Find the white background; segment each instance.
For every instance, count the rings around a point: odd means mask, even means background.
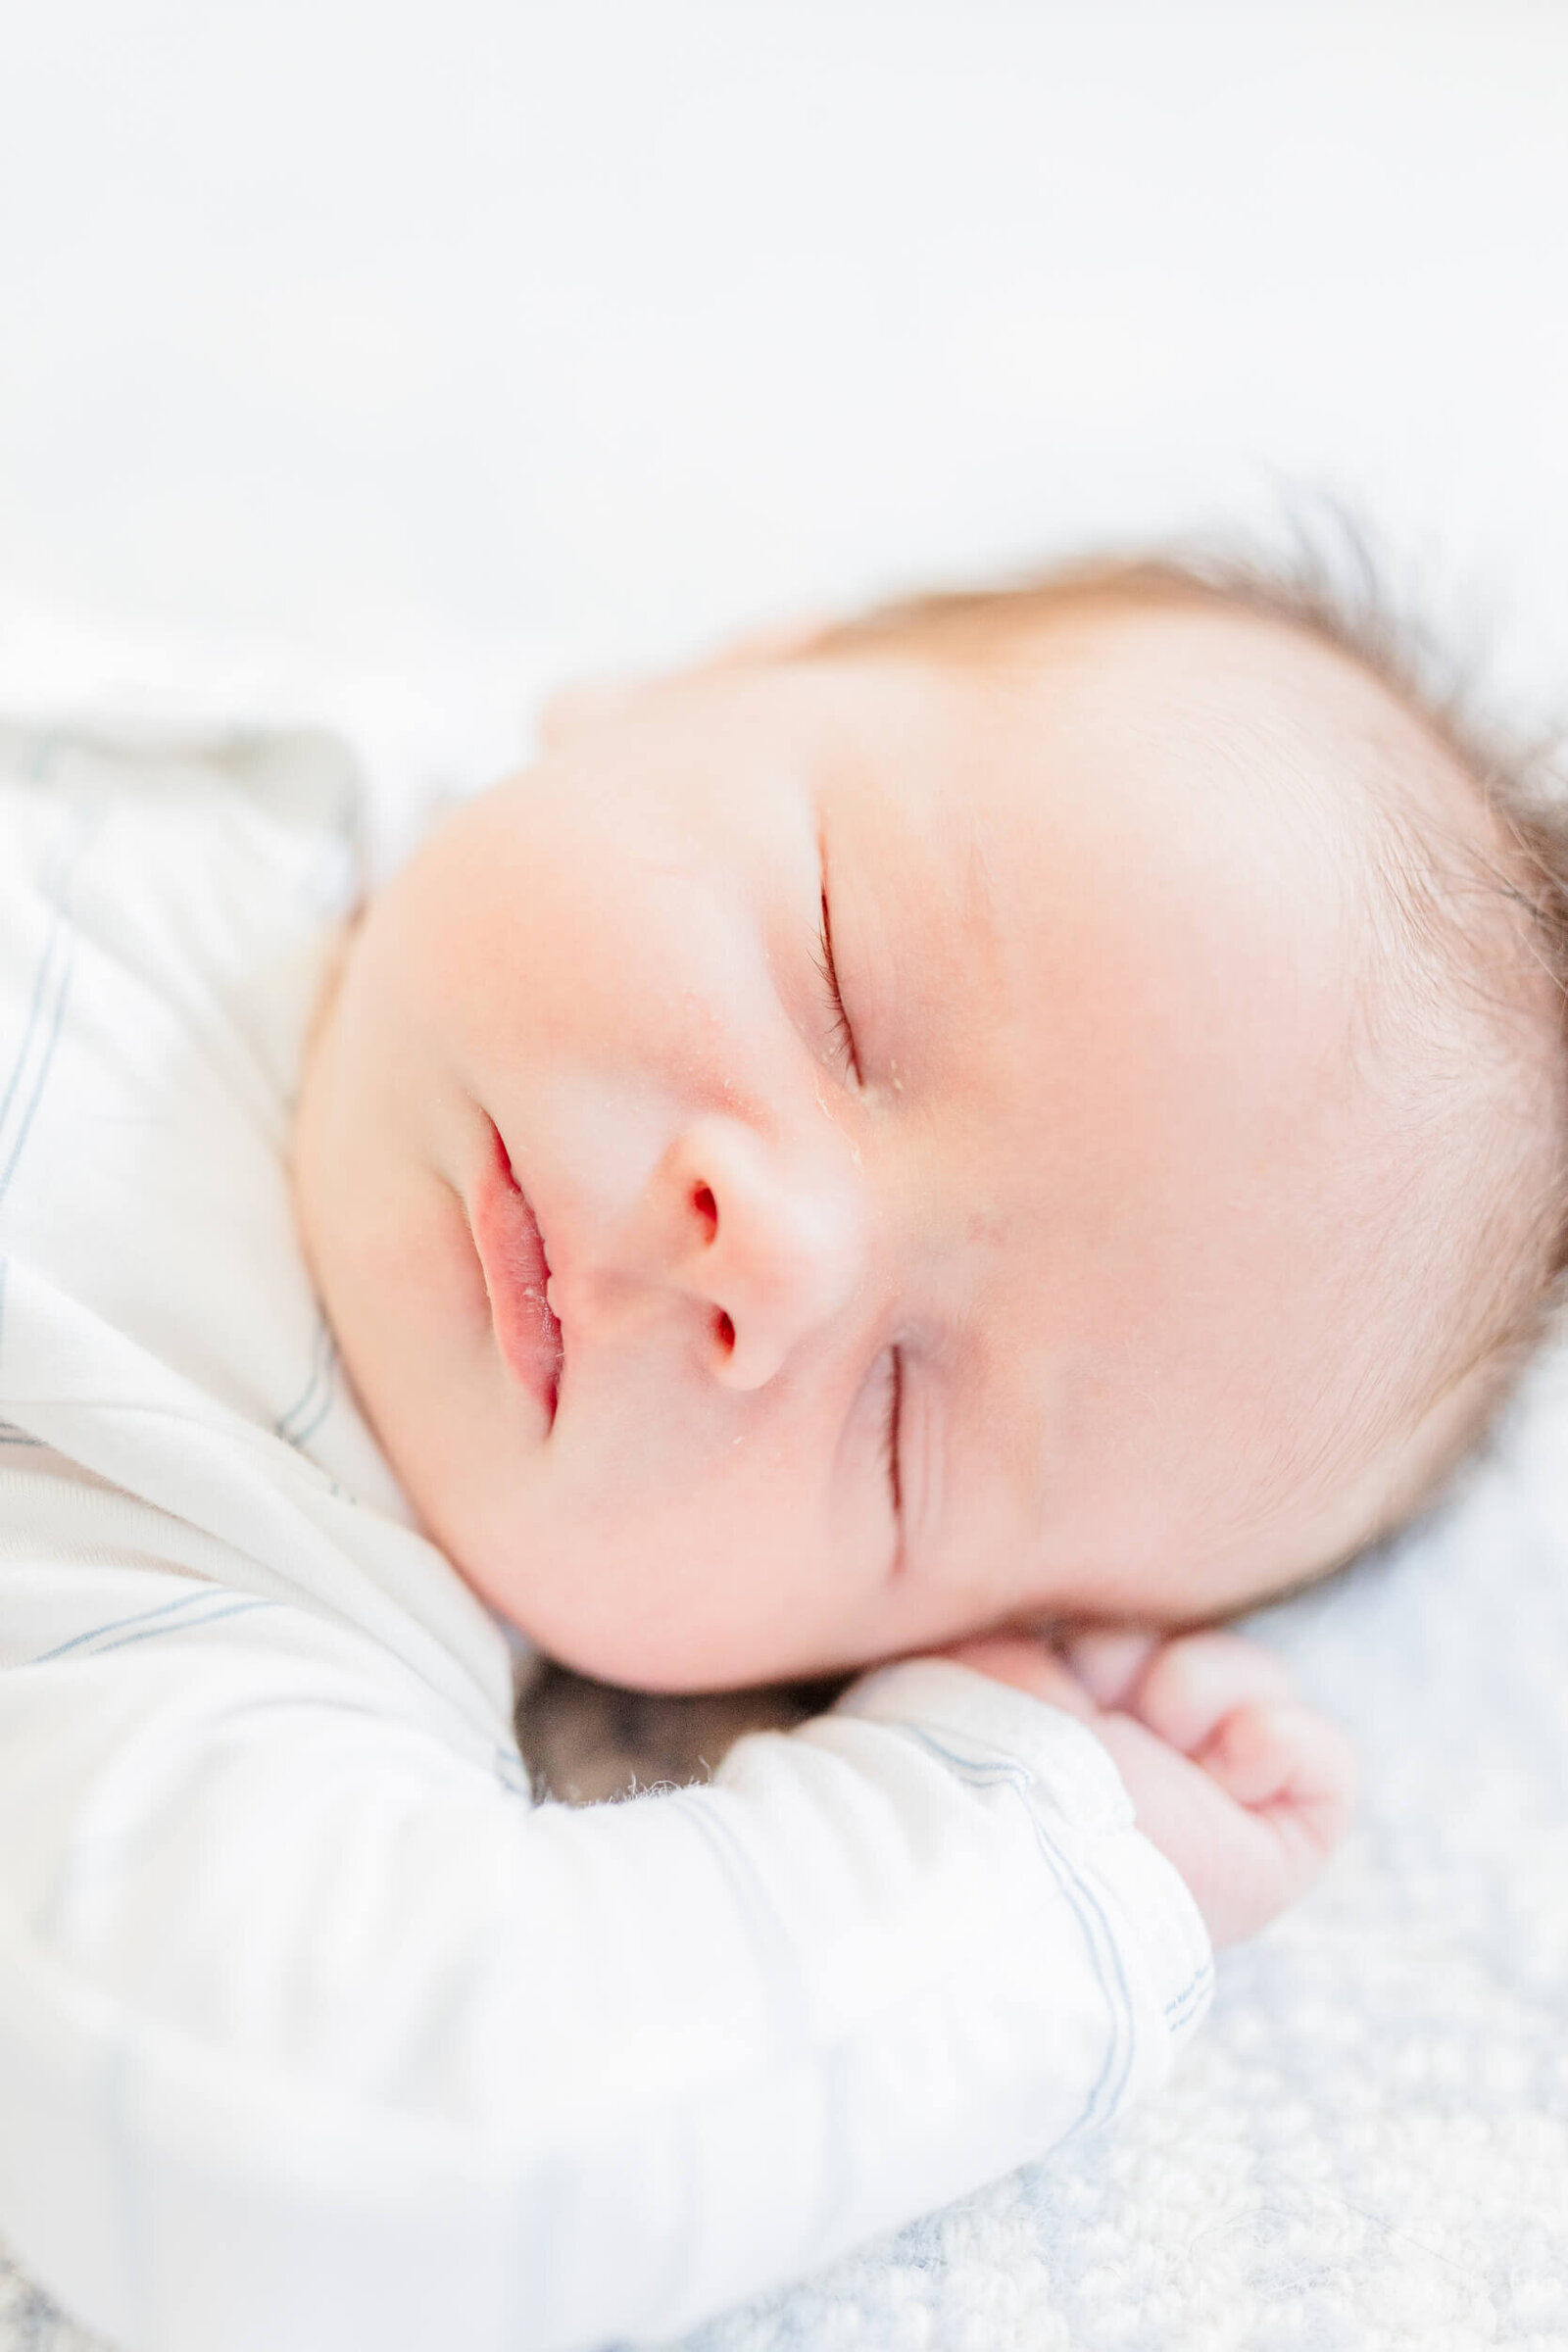
[[[545,645],[565,663],[657,659],[751,618],[1272,507],[1280,479],[1347,494],[1391,536],[1402,564],[1500,624],[1511,670],[1550,691],[1568,642],[1568,9],[1549,0],[1403,5],[1162,0],[9,0],[0,40],[0,585],[42,609],[205,620],[338,648]]]

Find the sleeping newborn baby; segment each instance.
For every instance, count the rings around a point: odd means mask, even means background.
[[[1208,1997],[1208,1942],[1251,1932],[1310,1884],[1345,1820],[1349,1773],[1335,1728],[1295,1701],[1270,1654],[1212,1623],[1326,1571],[1422,1506],[1478,1438],[1541,1325],[1559,1268],[1568,1101],[1558,1021],[1551,829],[1321,613],[1250,585],[1150,564],[899,608],[563,709],[537,764],[454,814],[353,921],[338,762],[320,744],[242,742],[180,752],[15,736],[6,755],[5,1095],[1,1117],[0,2228],[73,2311],[121,2340],[172,2348],[576,2346],[669,2332],[1043,2151],[1157,2081]],[[867,1668],[827,1714],[740,1742],[710,1785],[581,1811],[528,1804],[513,1739],[505,1627],[593,1676],[687,1691]]]
[[[1506,891],[1469,878],[1509,854],[1455,752],[1343,652],[1164,576],[1121,573],[911,609],[564,711],[550,757],[447,826],[368,914],[316,1037],[300,1115],[298,1165],[303,1229],[329,1314],[373,1422],[428,1526],[478,1591],[552,1654],[609,1681],[690,1690],[856,1666],[1024,1621],[1202,1622],[1320,1572],[1411,1513],[1483,1422],[1547,1277],[1562,1124],[1550,996]],[[1228,1640],[1165,1651],[1097,1640],[1068,1650],[1091,1693],[1143,1714],[1241,1789],[1330,1792],[1343,1761],[1328,1728],[1279,1707],[1271,1662]],[[1216,1844],[1178,1860],[1213,1886],[1222,1933],[1256,1923],[1246,1876],[1252,1833],[1118,1721],[1106,1737],[1149,1806],[1188,1790]],[[962,1649],[968,1663],[1081,1709],[1087,1700],[1052,1652],[995,1639]]]

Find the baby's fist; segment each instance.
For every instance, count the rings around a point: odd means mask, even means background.
[[[1216,1945],[1251,1935],[1306,1890],[1344,1831],[1354,1788],[1350,1744],[1337,1726],[1294,1697],[1284,1666],[1269,1651],[1238,1636],[1216,1632],[1168,1640],[1137,1634],[1085,1633],[1054,1651],[1037,1640],[1002,1635],[962,1644],[948,1655],[1081,1716],[1111,1754],[1132,1798],[1140,1828],[1187,1881]]]

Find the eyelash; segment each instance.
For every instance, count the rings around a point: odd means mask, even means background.
[[[895,1520],[902,1516],[902,1494],[899,1441],[901,1424],[904,1372],[902,1351],[896,1347],[890,1352],[889,1401],[884,1433],[884,1456]]]
[[[860,1064],[854,1035],[845,1006],[838,979],[832,946],[831,924],[826,888],[821,891],[819,921],[814,960],[822,977],[833,1010],[833,1034],[836,1051],[847,1061],[858,1082],[861,1079]]]

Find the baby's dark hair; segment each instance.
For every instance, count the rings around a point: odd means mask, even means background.
[[[1342,523],[1332,553],[1304,538],[1286,561],[1195,547],[1067,564],[1000,585],[894,600],[821,631],[807,650],[828,658],[904,650],[964,664],[1015,660],[1039,631],[1073,611],[1194,608],[1252,616],[1305,636],[1370,674],[1418,724],[1446,767],[1461,774],[1488,821],[1469,839],[1448,830],[1419,796],[1387,790],[1380,815],[1395,958],[1430,999],[1465,1000],[1495,1051],[1507,1111],[1477,1154],[1484,1169],[1472,1232],[1461,1238],[1465,1296],[1436,1386],[1439,1396],[1467,1382],[1475,1399],[1416,1496],[1406,1497],[1400,1515],[1428,1503],[1489,1436],[1527,1363],[1554,1327],[1568,1290],[1568,788],[1556,740],[1521,739],[1483,711],[1470,680],[1434,630],[1387,594],[1362,537]]]

